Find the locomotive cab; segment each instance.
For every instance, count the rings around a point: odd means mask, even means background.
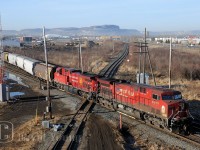
[[[171,131],[176,131],[178,130],[179,132],[183,131],[186,133],[190,132],[189,131],[189,127],[191,123],[192,119],[192,118],[189,112],[189,107],[188,103],[184,100],[182,98],[181,92],[177,91],[170,90],[170,91],[162,93],[161,96],[164,103],[166,104],[167,108],[168,108],[166,113],[167,113],[168,126]]]
[[[56,67],[56,72],[54,74],[54,82],[56,82],[66,85],[71,85],[70,76],[72,72],[80,72],[82,71],[78,70],[72,68],[58,67],[57,69]]]
[[[59,67],[57,69],[56,67],[56,72],[54,74],[54,82],[56,82],[68,85],[69,83],[69,79],[67,75],[69,73],[64,69],[66,68]]]

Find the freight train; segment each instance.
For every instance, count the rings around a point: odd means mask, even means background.
[[[48,69],[49,80],[50,84],[60,89],[71,92],[74,91],[79,95],[93,100],[97,103],[99,103],[104,106],[113,108],[114,109],[120,111],[144,121],[144,122],[152,124],[168,130],[172,132],[176,131],[183,132],[187,135],[189,132],[190,125],[192,121],[192,117],[189,112],[189,107],[188,103],[184,100],[182,98],[181,92],[170,89],[148,85],[133,83],[128,82],[123,80],[109,79],[85,72],[83,73],[79,70],[72,68],[68,68],[49,64]],[[8,63],[18,67],[41,80],[46,80],[46,67],[44,63],[40,61],[16,54],[4,52],[4,60]]]

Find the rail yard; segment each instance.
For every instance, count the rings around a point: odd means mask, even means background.
[[[200,150],[200,47],[199,8],[200,2],[195,0],[187,1],[151,1],[142,0],[138,1],[127,1],[105,0],[99,1],[83,0],[68,1],[42,0],[22,0],[16,1],[2,0],[0,4],[0,150]]]
[[[191,111],[191,125],[186,120],[186,124],[180,125],[181,128],[177,132],[173,130],[167,126],[165,127],[163,123],[156,125],[156,121],[151,116],[147,116],[137,119],[137,115],[135,116],[130,113],[135,111],[129,109],[123,109],[122,105],[117,104],[109,99],[111,95],[101,92],[97,95],[101,97],[98,99],[94,91],[97,86],[95,86],[90,89],[88,87],[96,83],[89,81],[95,79],[96,74],[92,73],[85,73],[81,75],[82,82],[88,82],[86,88],[80,86],[72,83],[68,88],[64,85],[70,85],[70,82],[76,79],[80,73],[76,67],[72,68],[67,67],[65,70],[53,61],[51,67],[56,64],[57,69],[52,67],[54,78],[50,74],[49,78],[54,81],[54,84],[50,84],[50,90],[51,94],[53,118],[49,118],[48,114],[43,114],[48,103],[45,98],[46,96],[46,79],[41,76],[41,73],[34,73],[34,69],[28,70],[20,68],[21,63],[15,63],[12,58],[16,53],[16,57],[26,59],[38,64],[43,61],[30,52],[24,51],[25,57],[19,52],[22,50],[16,50],[10,56],[13,63],[5,62],[5,66],[10,74],[15,74],[20,77],[26,86],[20,84],[9,79],[8,81],[12,86],[10,91],[16,91],[24,93],[23,95],[14,97],[6,104],[1,106],[1,117],[5,120],[14,123],[14,141],[7,143],[3,143],[1,147],[7,149],[13,149],[17,146],[26,149],[199,149],[199,128],[198,111],[191,110],[195,105],[198,109],[199,102],[195,100],[195,104],[189,102],[191,107],[183,106],[186,108],[181,108],[182,112],[187,109]],[[99,74],[100,78],[96,80],[106,89],[108,82],[112,82],[116,79],[112,77],[117,73],[117,69],[126,64],[123,60],[130,59],[132,52],[137,50],[133,46],[119,42],[114,58],[108,58],[111,63],[107,66],[99,59],[103,67],[98,71],[102,70]],[[46,128],[42,127],[42,121],[46,120],[50,122],[51,128]],[[69,74],[75,78],[67,80],[63,80],[61,76]],[[117,80],[116,88],[124,85],[122,78]],[[178,115],[187,119],[186,113]],[[171,91],[179,94],[176,90]],[[60,128],[55,131],[56,126]],[[119,126],[122,122],[122,128]],[[29,59],[30,55],[34,56]],[[108,79],[104,79],[106,75]],[[79,91],[82,88],[85,90]],[[85,74],[86,79],[83,78]],[[120,124],[120,117],[122,119]],[[92,93],[89,92],[93,89]],[[123,99],[118,100],[123,101]],[[128,112],[123,110],[128,110]]]

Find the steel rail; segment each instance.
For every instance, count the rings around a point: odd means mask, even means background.
[[[169,130],[166,130],[151,124],[147,123],[143,122],[145,121],[139,120],[136,118],[130,115],[120,111],[116,111],[119,113],[125,116],[126,117],[133,119],[138,122],[140,122],[140,123],[151,127],[156,129],[169,135],[173,136],[177,138],[179,138],[184,141],[192,144],[200,148],[200,136],[192,134],[191,134],[187,136],[177,133],[169,132]],[[124,122],[129,125],[131,124],[126,122]]]
[[[119,55],[118,53],[118,57],[111,62],[104,68],[99,72],[99,75],[103,76],[107,78],[109,78],[113,76],[114,76],[114,75],[116,71],[116,70],[126,57],[127,56],[129,51],[128,48],[128,44],[125,44],[123,48],[123,50]],[[112,69],[114,68],[115,70]]]
[[[86,118],[94,103],[87,100],[85,100],[81,105],[69,122],[69,123],[66,127],[62,133],[62,134],[58,140],[57,140],[55,144],[51,145],[50,146],[48,149],[58,150],[59,149],[71,149],[76,141],[75,140],[75,139],[77,135],[80,130],[81,125],[86,121]],[[72,140],[70,140],[69,136],[73,137],[72,138]],[[53,140],[52,143],[54,142]]]
[[[111,67],[108,73],[106,75],[107,78],[110,78],[114,76],[118,68],[124,60],[128,54],[128,50],[127,48],[122,58],[117,61],[116,61],[115,65],[113,65],[112,69]]]

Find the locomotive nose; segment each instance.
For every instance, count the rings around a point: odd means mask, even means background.
[[[179,103],[179,111],[184,111],[188,109],[189,108],[189,104],[187,102],[183,101]]]

